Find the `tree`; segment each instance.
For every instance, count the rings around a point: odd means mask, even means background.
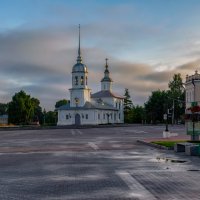
[[[52,111],[49,111],[45,113],[45,124],[51,125],[55,125],[57,121],[57,117],[56,112]]]
[[[12,101],[8,103],[8,109],[9,123],[20,124],[27,124],[33,121],[35,116],[39,117],[38,116],[39,113],[41,108],[39,105],[40,103],[38,99],[32,98],[31,97],[31,96],[26,94],[24,91],[21,91],[17,93],[12,97]]]
[[[173,102],[174,104],[174,117],[175,121],[178,121],[184,113],[185,112],[184,107],[185,95],[185,91],[184,91],[182,78],[180,73],[176,74],[174,74],[173,79],[169,82],[168,87],[169,85],[169,94],[168,98],[171,99],[170,105],[172,109],[173,107]]]
[[[124,97],[124,122],[127,123],[131,123],[132,121],[132,111],[133,105],[129,92],[129,91],[126,87]]]
[[[145,118],[145,112],[144,107],[138,105],[132,108],[132,122],[135,123],[143,123],[143,122]]]
[[[8,104],[2,103],[0,103],[0,115],[2,115],[7,114]]]
[[[65,99],[63,99],[58,101],[57,101],[55,105],[55,108],[59,108],[60,106],[65,105],[69,103],[70,103],[70,101]]]
[[[181,97],[181,96],[183,93],[183,85],[182,78],[180,73],[176,74],[174,74],[173,79],[172,81],[169,81],[168,87],[169,87],[171,94],[173,97]]]
[[[168,95],[166,91],[156,90],[158,91],[153,91],[147,102],[145,104],[145,110],[148,122],[152,123],[163,122],[163,114],[166,113],[167,109],[168,100],[167,95]]]
[[[34,116],[33,121],[39,121],[40,124],[44,123],[43,122],[43,116],[42,109],[40,105],[40,101],[39,100],[35,98],[31,98],[31,100],[33,104],[34,112]]]

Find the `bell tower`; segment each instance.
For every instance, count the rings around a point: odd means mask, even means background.
[[[113,82],[111,78],[110,77],[110,73],[108,69],[108,58],[104,59],[106,60],[105,68],[103,80],[102,78],[101,83],[101,90],[104,91],[102,90],[107,90],[111,91],[112,89],[112,84]]]
[[[68,90],[70,90],[70,106],[73,107],[83,107],[86,101],[90,101],[90,90],[88,87],[88,72],[87,67],[82,61],[81,51],[80,44],[80,24],[79,26],[79,41],[78,50],[77,63],[73,66],[72,73],[72,88]]]

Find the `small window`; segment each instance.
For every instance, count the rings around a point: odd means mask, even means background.
[[[86,86],[87,84],[87,79],[88,81],[87,77],[87,75],[85,79],[86,79]]]
[[[105,119],[105,114],[103,114],[103,119]]]
[[[81,85],[84,85],[84,78],[85,77],[81,76]]]
[[[118,105],[116,101],[116,109]]]
[[[88,114],[86,114],[85,118],[88,119]]]
[[[119,110],[121,106],[121,102],[119,102]]]
[[[75,85],[78,85],[78,76],[75,76]]]
[[[114,120],[116,120],[116,114],[114,114]]]
[[[77,98],[75,98],[75,103],[77,107],[79,103],[79,99]]]
[[[98,114],[98,119],[100,119],[100,114]]]
[[[67,121],[69,118],[69,116],[67,114],[66,117]]]
[[[120,112],[119,114],[119,120],[120,118]]]
[[[110,115],[112,120],[112,113]]]

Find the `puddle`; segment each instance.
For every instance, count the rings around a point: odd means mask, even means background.
[[[165,162],[178,163],[184,163],[188,161],[182,160],[181,160],[170,158],[160,157],[156,157],[156,160],[159,162]]]

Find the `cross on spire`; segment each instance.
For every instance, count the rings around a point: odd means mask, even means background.
[[[108,58],[104,59],[106,60],[106,65],[105,66],[107,70],[108,67]]]

